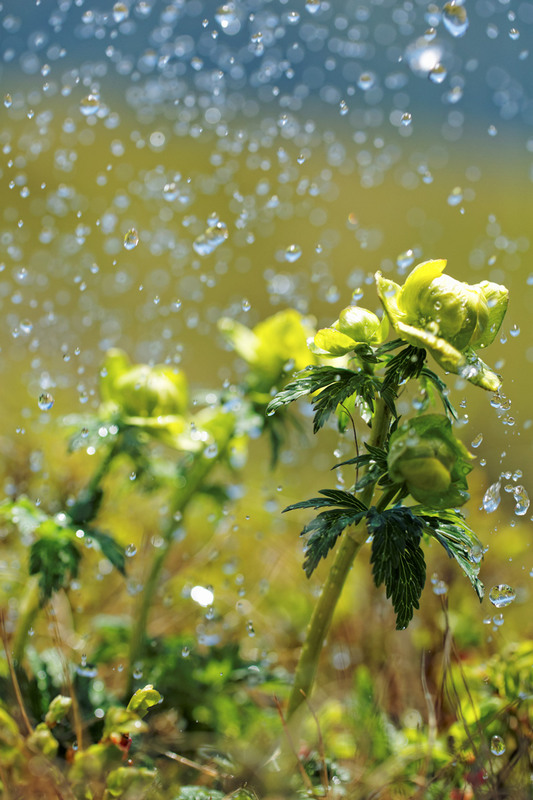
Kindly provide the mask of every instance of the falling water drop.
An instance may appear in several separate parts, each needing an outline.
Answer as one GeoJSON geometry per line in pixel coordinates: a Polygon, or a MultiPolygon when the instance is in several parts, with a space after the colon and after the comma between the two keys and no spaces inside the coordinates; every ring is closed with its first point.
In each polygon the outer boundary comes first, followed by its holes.
{"type": "Polygon", "coordinates": [[[506,749],[505,743],[502,737],[498,735],[491,736],[490,745],[490,749],[492,754],[496,756],[501,756],[505,753],[506,749]]]}
{"type": "Polygon", "coordinates": [[[293,263],[299,259],[302,255],[302,251],[301,247],[297,244],[291,244],[286,248],[284,257],[287,262],[293,263]]]}
{"type": "Polygon", "coordinates": [[[483,433],[478,433],[474,438],[471,443],[471,447],[474,448],[478,448],[481,444],[483,441],[483,433]]]}
{"type": "Polygon", "coordinates": [[[307,12],[314,15],[320,10],[321,4],[321,0],[306,0],[305,7],[307,12]]]}
{"type": "Polygon", "coordinates": [[[513,493],[515,501],[515,507],[514,511],[515,515],[520,516],[524,516],[527,512],[530,506],[530,499],[526,490],[523,486],[519,485],[514,488],[513,493]]]}
{"type": "Polygon", "coordinates": [[[130,251],[134,249],[138,245],[139,241],[139,236],[137,231],[135,228],[131,228],[125,235],[123,245],[125,249],[130,251]]]}
{"type": "Polygon", "coordinates": [[[81,113],[85,116],[91,116],[95,114],[99,111],[100,107],[100,99],[97,94],[91,93],[81,100],[79,108],[81,113]]]}
{"type": "Polygon", "coordinates": [[[497,608],[503,608],[511,604],[516,599],[516,593],[513,588],[505,584],[499,584],[492,587],[489,593],[489,598],[492,604],[497,608]]]}
{"type": "Polygon", "coordinates": [[[39,395],[38,401],[38,406],[40,410],[46,411],[50,410],[54,404],[54,397],[48,392],[44,392],[39,395]]]}
{"type": "Polygon", "coordinates": [[[452,0],[443,6],[442,20],[445,27],[452,36],[457,37],[462,37],[466,32],[469,26],[469,22],[466,10],[462,3],[456,0],[452,0]]]}
{"type": "Polygon", "coordinates": [[[488,513],[494,512],[499,506],[501,498],[500,499],[501,482],[499,481],[491,485],[486,491],[483,498],[483,508],[488,513]]]}
{"type": "Polygon", "coordinates": [[[401,125],[406,127],[411,125],[412,121],[412,114],[408,112],[406,112],[402,114],[401,119],[401,125]]]}
{"type": "Polygon", "coordinates": [[[113,18],[116,23],[122,22],[128,18],[129,12],[128,6],[122,2],[116,2],[113,7],[113,18]]]}
{"type": "Polygon", "coordinates": [[[441,63],[437,63],[429,72],[428,76],[430,81],[436,84],[441,84],[446,79],[447,75],[447,71],[445,67],[441,63]]]}

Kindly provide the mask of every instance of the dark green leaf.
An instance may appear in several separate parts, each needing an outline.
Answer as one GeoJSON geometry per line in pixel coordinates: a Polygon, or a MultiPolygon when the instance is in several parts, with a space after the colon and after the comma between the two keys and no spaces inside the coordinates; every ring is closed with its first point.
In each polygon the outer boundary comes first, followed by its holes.
{"type": "Polygon", "coordinates": [[[348,525],[356,524],[367,514],[367,507],[351,493],[337,490],[320,490],[321,497],[314,498],[290,506],[283,511],[307,508],[314,508],[329,507],[329,510],[322,512],[303,528],[301,535],[310,534],[305,550],[304,569],[308,578],[311,576],[321,559],[326,557],[329,552],[334,546],[339,536],[348,525]]]}
{"type": "Polygon", "coordinates": [[[374,508],[369,509],[367,516],[368,531],[373,535],[371,560],[375,585],[385,584],[387,597],[391,598],[396,615],[396,629],[405,629],[412,618],[414,608],[419,608],[419,599],[425,583],[426,567],[423,553],[419,543],[425,525],[406,507],[396,507],[380,513],[374,508]]]}
{"type": "Polygon", "coordinates": [[[399,338],[388,342],[387,342],[379,346],[375,351],[376,356],[380,357],[380,356],[388,353],[400,347],[405,345],[405,341],[399,338]]]}
{"type": "Polygon", "coordinates": [[[328,506],[333,507],[333,506],[360,511],[366,511],[367,507],[351,493],[337,490],[319,490],[320,494],[324,496],[314,498],[291,505],[284,509],[284,512],[299,509],[324,507],[328,506]]]}
{"type": "Polygon", "coordinates": [[[97,529],[93,528],[85,528],[85,534],[97,543],[104,557],[108,559],[113,566],[123,575],[126,575],[125,566],[125,556],[124,547],[119,544],[112,536],[97,529]]]}
{"type": "Polygon", "coordinates": [[[420,380],[427,393],[432,389],[436,391],[445,409],[446,413],[454,419],[458,419],[455,409],[448,399],[446,384],[431,370],[425,366],[424,366],[420,372],[420,380]]]}
{"type": "Polygon", "coordinates": [[[315,433],[321,428],[341,403],[354,394],[361,398],[372,411],[375,394],[379,387],[379,380],[371,375],[361,372],[327,366],[311,366],[302,371],[299,376],[274,397],[266,409],[268,415],[299,398],[319,392],[312,400],[315,412],[313,429],[315,433]]]}
{"type": "Polygon", "coordinates": [[[103,490],[98,487],[90,491],[86,490],[82,490],[73,506],[70,508],[68,513],[73,523],[77,525],[82,525],[92,520],[97,514],[103,498],[103,490]]]}
{"type": "Polygon", "coordinates": [[[479,572],[479,564],[483,551],[482,544],[474,532],[467,524],[461,513],[452,510],[446,511],[437,511],[421,506],[412,507],[412,512],[426,523],[426,532],[435,538],[444,547],[450,558],[454,558],[470,581],[481,602],[484,595],[484,586],[478,576],[479,572]],[[473,559],[473,548],[479,551],[473,559]]]}
{"type": "Polygon", "coordinates": [[[337,508],[321,512],[318,516],[305,526],[301,535],[310,535],[305,548],[305,557],[303,566],[307,577],[310,577],[322,558],[326,558],[329,552],[334,546],[338,538],[345,528],[353,524],[357,524],[366,515],[366,509],[359,511],[349,511],[337,508]]]}
{"type": "Polygon", "coordinates": [[[29,575],[38,575],[38,581],[41,592],[41,598],[43,603],[50,599],[53,593],[66,586],[71,579],[77,576],[81,554],[77,546],[74,533],[71,529],[59,527],[52,519],[48,519],[37,529],[36,533],[39,537],[30,548],[29,575]]]}
{"type": "Polygon", "coordinates": [[[398,417],[395,405],[399,385],[412,378],[418,377],[424,365],[426,356],[426,350],[409,345],[390,359],[387,365],[380,391],[381,396],[387,405],[394,417],[398,417]]]}

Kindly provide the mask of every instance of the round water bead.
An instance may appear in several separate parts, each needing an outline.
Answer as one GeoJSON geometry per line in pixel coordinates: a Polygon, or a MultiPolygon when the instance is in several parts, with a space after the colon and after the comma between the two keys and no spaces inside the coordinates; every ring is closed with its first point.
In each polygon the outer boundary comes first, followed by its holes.
{"type": "Polygon", "coordinates": [[[124,238],[124,248],[127,250],[132,250],[138,245],[139,241],[139,236],[137,231],[135,228],[131,228],[126,234],[124,238]]]}
{"type": "Polygon", "coordinates": [[[54,397],[48,392],[44,392],[39,395],[38,401],[38,406],[40,410],[46,411],[50,410],[54,404],[54,397]]]}
{"type": "Polygon", "coordinates": [[[494,606],[498,608],[502,608],[511,604],[516,599],[516,593],[513,588],[505,584],[499,584],[492,587],[489,593],[489,599],[494,606]]]}
{"type": "Polygon", "coordinates": [[[490,741],[490,749],[492,754],[496,756],[501,756],[505,753],[506,749],[505,743],[502,737],[498,735],[493,735],[490,741]]]}

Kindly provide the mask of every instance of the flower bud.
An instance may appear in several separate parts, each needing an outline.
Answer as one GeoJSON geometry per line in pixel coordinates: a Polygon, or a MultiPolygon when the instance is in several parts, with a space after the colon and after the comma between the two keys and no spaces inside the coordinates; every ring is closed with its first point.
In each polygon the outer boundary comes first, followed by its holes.
{"type": "Polygon", "coordinates": [[[446,260],[434,260],[419,264],[408,276],[403,287],[383,277],[380,272],[376,273],[377,290],[387,315],[398,335],[411,345],[428,350],[443,369],[458,374],[490,391],[496,391],[500,385],[500,378],[476,355],[475,350],[483,348],[492,343],[500,327],[507,308],[508,294],[506,287],[486,281],[472,286],[442,274],[446,265],[446,260]]]}
{"type": "Polygon", "coordinates": [[[395,482],[404,484],[413,498],[424,505],[438,509],[460,506],[469,498],[466,476],[471,469],[470,462],[472,458],[462,443],[453,436],[450,421],[444,415],[429,414],[417,417],[403,424],[391,435],[388,462],[389,477],[395,482]]]}
{"type": "Polygon", "coordinates": [[[388,320],[385,315],[382,321],[373,313],[367,309],[352,305],[341,311],[339,318],[330,327],[319,330],[314,339],[315,346],[330,356],[340,356],[352,351],[360,344],[377,346],[383,342],[388,332],[388,320]]]}

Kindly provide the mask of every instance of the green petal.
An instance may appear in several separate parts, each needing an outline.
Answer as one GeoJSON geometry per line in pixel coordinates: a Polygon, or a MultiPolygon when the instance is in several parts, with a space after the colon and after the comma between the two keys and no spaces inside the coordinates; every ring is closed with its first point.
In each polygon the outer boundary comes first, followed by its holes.
{"type": "Polygon", "coordinates": [[[218,328],[221,333],[238,355],[248,363],[254,363],[257,357],[258,337],[250,329],[238,322],[228,317],[223,317],[218,322],[218,328]]]}
{"type": "Polygon", "coordinates": [[[473,348],[469,348],[464,351],[464,363],[458,373],[464,378],[470,382],[483,388],[488,391],[497,392],[501,385],[501,380],[497,374],[477,356],[473,348]]]}
{"type": "Polygon", "coordinates": [[[397,322],[403,315],[398,306],[398,302],[401,294],[401,288],[398,284],[391,280],[383,277],[382,273],[379,270],[375,275],[376,286],[377,292],[386,313],[390,321],[395,328],[397,322]]]}
{"type": "Polygon", "coordinates": [[[422,291],[425,290],[434,279],[440,276],[446,267],[447,261],[443,259],[437,259],[424,262],[416,266],[408,276],[402,289],[398,303],[400,310],[415,320],[418,314],[419,300],[422,291]]]}
{"type": "Polygon", "coordinates": [[[349,352],[354,350],[357,343],[349,336],[333,328],[326,328],[318,330],[314,338],[314,344],[323,351],[330,355],[335,357],[344,355],[349,352]]]}
{"type": "Polygon", "coordinates": [[[494,340],[500,328],[507,309],[508,301],[508,291],[505,286],[496,284],[488,281],[484,281],[472,287],[481,291],[484,295],[489,311],[489,320],[483,333],[475,343],[476,349],[485,347],[491,344],[494,340]]]}

